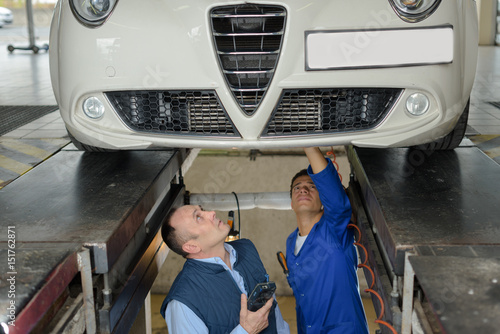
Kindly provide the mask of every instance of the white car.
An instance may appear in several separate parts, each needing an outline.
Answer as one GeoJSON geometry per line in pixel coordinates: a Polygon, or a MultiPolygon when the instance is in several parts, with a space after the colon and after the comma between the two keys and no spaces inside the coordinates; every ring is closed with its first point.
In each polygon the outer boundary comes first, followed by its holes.
{"type": "Polygon", "coordinates": [[[60,0],[55,7],[50,36],[50,67],[53,89],[64,121],[71,138],[79,149],[94,150],[150,149],[159,147],[226,148],[259,149],[352,144],[363,147],[406,147],[427,143],[437,149],[454,149],[463,137],[467,121],[469,98],[475,75],[478,45],[478,21],[475,0],[380,0],[358,1],[336,0],[237,1],[177,0],[154,1],[80,0],[60,0]]]}
{"type": "Polygon", "coordinates": [[[0,28],[1,28],[5,25],[14,23],[13,22],[13,14],[11,10],[7,8],[3,7],[0,7],[0,28]]]}

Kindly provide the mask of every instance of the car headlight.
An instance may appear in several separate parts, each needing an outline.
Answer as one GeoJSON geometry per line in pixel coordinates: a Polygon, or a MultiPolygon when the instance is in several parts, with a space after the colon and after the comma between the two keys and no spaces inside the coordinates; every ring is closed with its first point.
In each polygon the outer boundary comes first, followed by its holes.
{"type": "Polygon", "coordinates": [[[95,27],[101,25],[108,17],[111,13],[114,7],[118,0],[70,0],[71,7],[75,15],[79,21],[85,25],[91,26],[95,27]]]}
{"type": "Polygon", "coordinates": [[[401,19],[405,21],[413,23],[418,22],[423,20],[432,14],[440,4],[441,0],[389,0],[391,5],[401,19]]]}

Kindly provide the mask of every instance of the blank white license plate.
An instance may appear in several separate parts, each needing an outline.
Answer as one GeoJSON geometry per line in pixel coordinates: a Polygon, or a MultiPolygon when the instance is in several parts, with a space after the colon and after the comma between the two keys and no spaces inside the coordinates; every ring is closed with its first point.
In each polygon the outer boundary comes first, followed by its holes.
{"type": "Polygon", "coordinates": [[[453,27],[439,27],[438,28],[358,31],[312,31],[306,32],[306,70],[312,70],[350,68],[391,67],[431,64],[449,63],[453,62],[453,27]]]}

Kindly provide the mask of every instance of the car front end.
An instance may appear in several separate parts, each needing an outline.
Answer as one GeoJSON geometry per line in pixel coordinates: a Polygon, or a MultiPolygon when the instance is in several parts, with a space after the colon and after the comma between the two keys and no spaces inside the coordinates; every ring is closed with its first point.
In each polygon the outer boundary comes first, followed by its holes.
{"type": "Polygon", "coordinates": [[[159,147],[240,148],[275,148],[355,144],[364,147],[398,147],[424,144],[443,137],[452,131],[467,105],[475,75],[478,38],[477,15],[474,1],[429,1],[377,0],[354,2],[345,0],[323,1],[204,1],[144,1],[138,2],[105,0],[77,1],[60,0],[56,6],[51,28],[50,45],[50,63],[52,83],[62,117],[71,136],[84,145],[107,149],[149,149],[159,147]],[[404,3],[415,3],[416,9],[404,3]]]}

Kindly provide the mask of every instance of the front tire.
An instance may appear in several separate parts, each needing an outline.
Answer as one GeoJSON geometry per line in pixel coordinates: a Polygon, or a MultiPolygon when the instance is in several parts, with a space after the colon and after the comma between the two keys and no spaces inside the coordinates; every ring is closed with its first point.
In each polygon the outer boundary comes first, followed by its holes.
{"type": "Polygon", "coordinates": [[[432,142],[412,147],[419,150],[427,151],[444,150],[452,150],[456,148],[460,143],[464,137],[467,126],[468,116],[469,115],[470,97],[467,103],[462,114],[454,128],[449,134],[442,138],[432,142]]]}
{"type": "Polygon", "coordinates": [[[79,141],[67,130],[68,135],[71,141],[78,150],[88,152],[117,152],[114,150],[106,149],[84,144],[79,141]]]}

